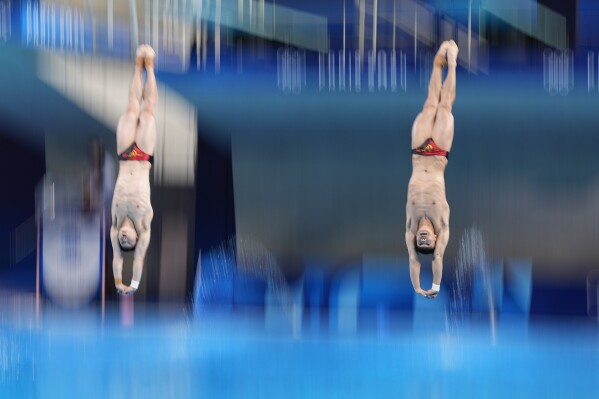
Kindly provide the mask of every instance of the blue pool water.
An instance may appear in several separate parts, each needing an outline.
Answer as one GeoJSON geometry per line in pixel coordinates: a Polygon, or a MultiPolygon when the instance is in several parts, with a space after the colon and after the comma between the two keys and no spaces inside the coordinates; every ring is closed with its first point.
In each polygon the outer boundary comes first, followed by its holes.
{"type": "Polygon", "coordinates": [[[599,397],[599,325],[590,319],[542,318],[499,318],[491,325],[487,315],[460,317],[442,312],[377,314],[360,320],[377,320],[373,323],[358,322],[354,327],[336,328],[324,312],[310,315],[306,310],[303,325],[293,327],[284,315],[275,321],[261,308],[238,309],[234,311],[207,309],[197,315],[187,306],[171,305],[167,308],[137,305],[133,325],[123,325],[120,307],[109,305],[103,322],[98,309],[67,311],[45,307],[36,320],[35,312],[13,306],[11,311],[3,311],[0,332],[0,398],[52,398],[75,397],[98,398],[457,398],[599,397]]]}

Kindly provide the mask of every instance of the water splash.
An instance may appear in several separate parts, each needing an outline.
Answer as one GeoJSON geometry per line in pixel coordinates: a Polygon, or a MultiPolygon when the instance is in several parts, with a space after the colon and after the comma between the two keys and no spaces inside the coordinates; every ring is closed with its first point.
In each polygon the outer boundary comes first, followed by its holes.
{"type": "Polygon", "coordinates": [[[261,243],[254,239],[241,236],[232,236],[209,252],[203,259],[204,267],[197,268],[201,276],[198,280],[199,295],[196,299],[197,305],[208,304],[216,302],[227,293],[218,292],[224,288],[223,282],[231,282],[238,278],[256,278],[266,282],[268,290],[277,303],[291,319],[293,311],[293,296],[280,266],[270,251],[261,243]]]}
{"type": "Polygon", "coordinates": [[[455,284],[452,286],[450,296],[450,316],[454,323],[458,323],[463,321],[469,317],[472,312],[473,290],[473,281],[478,276],[483,279],[483,285],[489,312],[491,333],[493,341],[495,341],[496,323],[496,317],[495,306],[492,292],[489,266],[482,232],[478,227],[474,226],[465,230],[461,239],[456,260],[455,277],[455,284]]]}
{"type": "Polygon", "coordinates": [[[264,245],[257,241],[246,237],[236,237],[237,251],[237,269],[241,276],[245,276],[256,277],[266,282],[268,290],[273,293],[274,297],[284,309],[291,311],[293,303],[292,294],[280,266],[274,257],[264,245]]]}

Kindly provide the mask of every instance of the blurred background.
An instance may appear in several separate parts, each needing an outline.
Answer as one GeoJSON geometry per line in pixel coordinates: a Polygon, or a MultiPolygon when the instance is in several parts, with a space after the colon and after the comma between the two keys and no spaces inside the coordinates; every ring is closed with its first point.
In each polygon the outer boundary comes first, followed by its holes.
{"type": "MultiPolygon", "coordinates": [[[[152,181],[152,201],[156,214],[140,299],[188,301],[193,297],[197,273],[230,267],[210,261],[210,252],[226,246],[235,253],[237,246],[260,247],[287,281],[298,279],[312,263],[329,274],[362,263],[365,257],[383,257],[401,263],[408,257],[404,242],[406,188],[411,171],[409,149],[411,126],[424,101],[434,53],[442,40],[453,39],[459,44],[458,94],[454,109],[456,124],[455,144],[446,176],[452,235],[446,255],[444,275],[449,280],[456,265],[459,246],[469,228],[479,229],[487,256],[504,263],[511,258],[529,260],[534,278],[533,303],[540,311],[586,312],[586,275],[597,266],[599,169],[591,150],[599,145],[595,101],[599,93],[597,47],[599,37],[592,24],[599,11],[592,1],[563,2],[539,1],[285,1],[2,1],[0,9],[2,100],[2,211],[0,269],[8,286],[33,289],[36,256],[48,239],[50,245],[81,247],[77,232],[61,233],[64,224],[89,222],[97,238],[90,249],[72,249],[81,262],[112,264],[106,224],[116,173],[115,126],[125,107],[134,51],[139,43],[149,43],[156,49],[160,99],[157,116],[159,135],[152,181]],[[562,297],[555,309],[545,293],[562,297]],[[37,243],[36,226],[46,233],[37,243]]],[[[114,298],[112,275],[106,272],[108,295],[114,298]]],[[[396,287],[401,291],[411,289],[407,280],[396,287]]]]}
{"type": "MultiPolygon", "coordinates": [[[[599,291],[599,164],[593,150],[599,147],[599,27],[599,4],[593,0],[133,0],[0,1],[0,188],[0,291],[15,308],[36,309],[36,317],[51,309],[82,309],[99,318],[132,310],[118,303],[111,270],[112,256],[108,234],[112,193],[117,172],[115,129],[126,102],[136,46],[147,42],[156,50],[159,99],[157,115],[158,139],[151,179],[154,219],[143,279],[134,300],[137,306],[180,304],[197,316],[215,307],[230,312],[254,309],[270,326],[290,322],[293,331],[352,331],[370,326],[384,332],[393,324],[393,311],[411,314],[409,326],[430,326],[418,312],[438,312],[446,317],[481,315],[492,323],[514,317],[526,325],[531,317],[557,316],[578,317],[596,322],[599,291]],[[445,256],[440,298],[424,304],[412,294],[404,237],[407,186],[411,173],[410,136],[412,123],[424,103],[434,55],[441,42],[452,38],[459,46],[454,142],[445,176],[451,215],[451,236],[445,256]]],[[[423,257],[423,287],[431,284],[430,257],[423,257]]],[[[131,270],[125,266],[125,281],[129,281],[131,270]]]]}

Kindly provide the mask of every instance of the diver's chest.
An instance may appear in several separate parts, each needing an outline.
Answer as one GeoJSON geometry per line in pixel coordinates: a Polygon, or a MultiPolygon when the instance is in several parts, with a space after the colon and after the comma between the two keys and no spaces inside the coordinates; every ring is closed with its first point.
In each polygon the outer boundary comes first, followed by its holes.
{"type": "Polygon", "coordinates": [[[441,215],[445,212],[448,206],[443,190],[422,190],[412,186],[412,190],[409,190],[408,201],[408,206],[414,215],[426,216],[441,215]]]}
{"type": "Polygon", "coordinates": [[[120,186],[115,191],[114,202],[113,206],[115,211],[118,216],[141,216],[151,209],[150,196],[150,192],[142,187],[138,187],[135,189],[131,187],[126,187],[129,189],[122,189],[120,186]]]}
{"type": "Polygon", "coordinates": [[[431,201],[421,201],[423,202],[414,201],[410,203],[410,213],[415,217],[433,217],[442,216],[444,213],[447,205],[435,200],[431,201]]]}

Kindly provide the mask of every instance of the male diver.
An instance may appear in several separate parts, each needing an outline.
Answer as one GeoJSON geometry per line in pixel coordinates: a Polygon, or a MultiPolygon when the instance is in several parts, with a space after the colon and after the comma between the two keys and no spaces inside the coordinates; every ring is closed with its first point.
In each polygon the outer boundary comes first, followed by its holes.
{"type": "Polygon", "coordinates": [[[119,167],[112,204],[111,242],[113,249],[113,271],[117,292],[122,295],[132,294],[137,290],[142,276],[145,255],[149,244],[153,211],[150,200],[150,184],[149,180],[156,140],[155,108],[158,96],[154,68],[155,53],[149,45],[140,45],[136,52],[135,66],[129,90],[128,106],[124,115],[120,118],[116,132],[119,167]],[[134,250],[132,279],[129,287],[122,282],[123,252],[134,250]],[[143,68],[146,72],[146,82],[143,86],[142,75],[143,68]]]}
{"type": "Polygon", "coordinates": [[[406,231],[405,238],[409,256],[410,276],[413,287],[416,292],[428,298],[435,298],[440,290],[444,254],[449,238],[449,221],[450,209],[446,199],[445,189],[444,172],[448,162],[448,154],[451,149],[454,133],[454,119],[451,112],[456,93],[456,68],[458,48],[454,41],[445,41],[441,45],[434,59],[434,65],[429,85],[428,96],[422,110],[415,119],[412,129],[412,159],[413,171],[408,187],[406,211],[406,231]],[[420,279],[420,262],[417,253],[425,254],[430,253],[434,254],[432,265],[433,278],[432,288],[426,291],[421,288],[420,279]],[[444,67],[448,67],[446,79],[442,83],[442,75],[444,67]]]}

